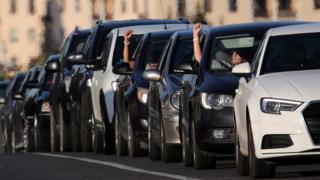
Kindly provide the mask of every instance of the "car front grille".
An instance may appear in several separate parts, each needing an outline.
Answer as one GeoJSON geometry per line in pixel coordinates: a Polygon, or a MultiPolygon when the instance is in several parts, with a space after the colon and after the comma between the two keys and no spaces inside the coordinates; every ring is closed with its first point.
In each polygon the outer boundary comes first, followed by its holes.
{"type": "Polygon", "coordinates": [[[316,102],[318,103],[313,103],[311,104],[304,110],[303,115],[307,126],[311,137],[315,145],[320,145],[320,102],[316,102]]]}

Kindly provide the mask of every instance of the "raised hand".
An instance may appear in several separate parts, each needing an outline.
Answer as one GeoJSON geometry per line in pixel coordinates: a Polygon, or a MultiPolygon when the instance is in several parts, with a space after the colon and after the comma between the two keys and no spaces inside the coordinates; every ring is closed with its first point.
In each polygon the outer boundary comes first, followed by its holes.
{"type": "Polygon", "coordinates": [[[131,30],[127,30],[124,34],[124,38],[126,42],[130,41],[131,38],[133,34],[133,31],[131,30]]]}
{"type": "Polygon", "coordinates": [[[193,35],[197,37],[198,37],[199,32],[201,31],[202,25],[201,23],[196,23],[193,28],[193,35]]]}

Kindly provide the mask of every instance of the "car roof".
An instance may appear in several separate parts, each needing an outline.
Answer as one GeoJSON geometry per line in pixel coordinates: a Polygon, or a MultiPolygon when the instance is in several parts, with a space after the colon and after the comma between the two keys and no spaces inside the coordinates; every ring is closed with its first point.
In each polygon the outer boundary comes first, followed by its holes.
{"type": "Polygon", "coordinates": [[[283,26],[295,25],[300,24],[306,23],[308,22],[298,21],[271,21],[267,22],[258,22],[246,23],[227,25],[219,26],[215,27],[210,30],[210,33],[214,34],[214,36],[221,36],[229,34],[246,34],[250,29],[250,32],[255,33],[263,33],[263,34],[268,30],[272,28],[283,26]]]}
{"type": "Polygon", "coordinates": [[[320,23],[311,23],[309,24],[304,24],[289,26],[287,26],[275,28],[272,29],[271,36],[289,35],[297,34],[312,33],[319,33],[320,31],[320,23]]]}
{"type": "Polygon", "coordinates": [[[116,27],[123,27],[132,25],[136,25],[161,24],[180,24],[184,23],[185,24],[189,24],[189,22],[185,20],[176,20],[158,19],[133,19],[129,20],[125,20],[111,21],[101,22],[103,21],[99,21],[96,23],[105,28],[109,28],[112,29],[116,27]]]}

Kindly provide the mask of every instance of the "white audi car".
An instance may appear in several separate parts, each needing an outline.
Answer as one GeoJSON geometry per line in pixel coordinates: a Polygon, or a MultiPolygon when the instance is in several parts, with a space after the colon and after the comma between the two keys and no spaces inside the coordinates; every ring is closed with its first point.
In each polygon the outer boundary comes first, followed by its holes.
{"type": "Polygon", "coordinates": [[[253,177],[272,177],[275,173],[275,165],[287,159],[309,158],[311,159],[320,158],[320,43],[320,24],[316,23],[275,28],[268,31],[252,63],[243,63],[235,66],[232,70],[234,74],[242,77],[239,82],[239,87],[236,91],[234,102],[237,138],[236,139],[236,160],[238,172],[242,175],[249,174],[253,177]]]}

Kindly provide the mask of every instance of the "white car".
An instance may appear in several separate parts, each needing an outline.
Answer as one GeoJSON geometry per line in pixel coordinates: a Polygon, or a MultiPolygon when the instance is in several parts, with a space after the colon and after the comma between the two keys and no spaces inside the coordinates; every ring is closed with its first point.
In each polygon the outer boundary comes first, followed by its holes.
{"type": "MultiPolygon", "coordinates": [[[[92,79],[91,87],[92,102],[94,118],[97,124],[102,124],[102,126],[108,126],[103,124],[103,119],[107,119],[109,122],[109,124],[113,124],[114,116],[114,93],[113,88],[115,88],[116,82],[120,75],[114,74],[112,70],[115,64],[121,63],[123,54],[123,44],[124,40],[123,35],[129,29],[133,30],[133,35],[131,39],[130,46],[136,48],[142,37],[145,33],[165,30],[180,29],[185,29],[191,25],[182,22],[179,24],[169,24],[145,25],[133,26],[118,28],[113,29],[108,35],[106,39],[106,45],[103,51],[102,58],[101,56],[103,68],[94,72],[92,79]]],[[[115,139],[112,134],[108,134],[113,131],[112,127],[106,127],[107,135],[106,134],[107,141],[111,141],[115,139]]],[[[135,51],[132,48],[130,52],[135,51]]]]}
{"type": "Polygon", "coordinates": [[[320,78],[320,23],[281,27],[272,29],[267,32],[250,67],[250,63],[245,63],[237,65],[232,69],[233,73],[242,77],[239,82],[239,86],[236,92],[234,103],[237,136],[236,141],[236,160],[238,172],[242,175],[249,174],[253,177],[270,177],[274,176],[276,163],[283,162],[283,158],[303,159],[315,157],[320,157],[320,84],[318,81],[320,78]]]}

